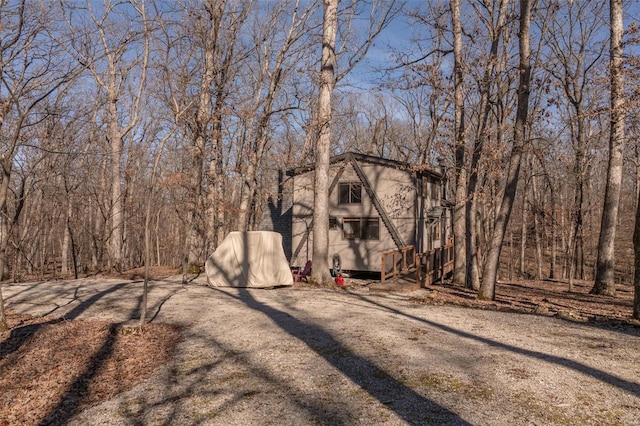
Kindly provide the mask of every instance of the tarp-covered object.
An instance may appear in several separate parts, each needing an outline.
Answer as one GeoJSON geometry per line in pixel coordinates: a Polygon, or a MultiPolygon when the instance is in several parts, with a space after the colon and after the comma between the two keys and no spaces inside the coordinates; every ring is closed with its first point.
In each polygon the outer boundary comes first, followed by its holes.
{"type": "Polygon", "coordinates": [[[214,286],[247,287],[261,288],[277,286],[293,285],[293,277],[287,260],[283,250],[281,234],[267,231],[251,231],[247,232],[231,232],[207,260],[205,265],[205,269],[209,285],[214,286]]]}

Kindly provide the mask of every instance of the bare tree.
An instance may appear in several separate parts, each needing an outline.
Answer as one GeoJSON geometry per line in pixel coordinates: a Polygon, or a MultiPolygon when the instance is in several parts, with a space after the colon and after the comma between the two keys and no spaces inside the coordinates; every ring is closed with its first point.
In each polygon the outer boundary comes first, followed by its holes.
{"type": "Polygon", "coordinates": [[[417,164],[425,168],[431,167],[436,156],[438,137],[445,135],[451,105],[453,101],[450,92],[449,82],[445,75],[445,62],[450,50],[446,44],[447,13],[448,7],[444,2],[424,4],[425,10],[406,7],[404,13],[409,25],[419,29],[406,35],[411,45],[412,49],[398,49],[393,51],[396,64],[386,71],[392,75],[403,72],[384,86],[393,91],[393,98],[402,108],[394,115],[401,117],[409,133],[405,136],[399,136],[392,143],[393,149],[384,154],[400,160],[417,164]],[[421,29],[427,29],[424,34],[421,29]]]}
{"type": "Polygon", "coordinates": [[[570,280],[575,277],[584,278],[584,234],[586,202],[585,190],[588,183],[588,153],[589,147],[588,132],[589,113],[587,104],[592,82],[597,72],[596,67],[604,51],[604,43],[598,40],[603,21],[600,16],[604,3],[594,2],[570,2],[560,7],[551,7],[547,9],[549,14],[546,19],[550,31],[541,31],[544,43],[550,54],[544,64],[549,73],[559,85],[568,103],[568,126],[571,132],[571,142],[575,157],[573,168],[575,184],[573,224],[572,234],[573,240],[568,248],[570,260],[570,280]]]}
{"type": "Polygon", "coordinates": [[[315,169],[313,227],[313,259],[312,278],[316,283],[325,284],[331,282],[331,278],[328,259],[329,211],[328,213],[329,168],[331,137],[331,119],[332,113],[331,100],[336,81],[335,73],[336,61],[336,39],[338,20],[338,0],[324,0],[324,4],[320,90],[318,101],[318,137],[316,145],[316,160],[315,169]]]}
{"type": "Polygon", "coordinates": [[[526,142],[525,130],[527,126],[531,74],[530,55],[530,39],[531,5],[529,0],[520,0],[519,20],[520,24],[519,31],[519,55],[520,59],[518,68],[520,77],[518,88],[518,105],[514,132],[513,145],[510,157],[504,194],[496,220],[481,284],[478,295],[482,299],[495,300],[495,290],[500,254],[516,193],[522,155],[526,142]]]}
{"type": "Polygon", "coordinates": [[[633,314],[633,318],[640,319],[640,196],[637,202],[634,232],[633,236],[634,258],[634,293],[633,314]]]}
{"type": "Polygon", "coordinates": [[[161,48],[164,91],[159,97],[179,126],[186,155],[176,163],[176,179],[184,190],[184,194],[173,193],[180,199],[181,211],[178,215],[184,227],[182,246],[183,279],[187,281],[187,273],[203,264],[205,256],[215,248],[225,232],[233,226],[234,214],[225,221],[225,215],[235,197],[230,193],[228,162],[233,138],[225,130],[225,124],[234,119],[241,123],[239,133],[245,130],[239,117],[245,92],[236,87],[240,69],[253,47],[244,38],[243,29],[253,9],[253,1],[208,0],[204,2],[187,2],[183,7],[168,11],[159,7],[159,23],[162,31],[161,48]]]}
{"type": "Polygon", "coordinates": [[[350,25],[355,13],[355,2],[345,14],[347,24],[342,36],[341,48],[336,48],[336,36],[338,32],[338,0],[324,0],[322,50],[317,122],[313,129],[317,133],[314,192],[313,237],[313,262],[312,277],[317,283],[326,284],[332,281],[329,266],[328,252],[329,242],[329,213],[328,209],[329,169],[331,146],[331,128],[332,108],[331,101],[334,88],[337,82],[346,76],[366,55],[375,38],[389,23],[396,12],[393,0],[389,4],[374,2],[369,5],[370,14],[369,25],[363,42],[354,49],[349,44],[356,28],[350,25]],[[337,73],[337,51],[344,53],[353,52],[346,57],[344,71],[337,73]]]}
{"type": "Polygon", "coordinates": [[[215,88],[214,84],[216,76],[217,62],[219,54],[223,17],[227,1],[208,0],[202,4],[202,10],[193,26],[196,44],[201,52],[200,75],[199,88],[197,96],[197,106],[189,120],[192,137],[192,141],[189,149],[191,162],[190,197],[190,207],[188,213],[185,264],[182,269],[185,274],[190,267],[201,263],[206,245],[204,238],[207,234],[205,230],[205,223],[202,216],[205,209],[203,188],[204,180],[204,162],[210,152],[212,113],[212,92],[215,88]]]}
{"type": "MultiPolygon", "coordinates": [[[[427,14],[412,10],[411,16],[428,29],[429,36],[421,40],[416,39],[414,54],[403,52],[396,53],[404,67],[418,70],[415,86],[421,87],[428,73],[442,77],[438,72],[442,72],[443,64],[436,60],[426,59],[442,57],[452,52],[440,45],[442,28],[451,28],[454,60],[453,79],[453,97],[449,96],[446,101],[439,100],[437,108],[445,111],[449,116],[449,105],[453,100],[453,159],[456,181],[456,206],[454,210],[454,238],[457,242],[453,281],[475,289],[479,287],[480,258],[482,253],[479,247],[485,245],[480,241],[485,231],[479,227],[486,221],[478,207],[485,209],[482,198],[493,192],[482,187],[486,183],[492,184],[491,175],[486,169],[501,170],[501,167],[487,166],[488,162],[498,157],[490,151],[488,160],[483,160],[483,153],[487,150],[485,146],[493,142],[498,145],[502,142],[505,126],[504,119],[508,116],[512,97],[508,95],[512,81],[510,76],[503,77],[509,57],[508,47],[511,28],[509,16],[509,0],[493,2],[468,2],[469,7],[465,22],[466,28],[462,28],[460,2],[452,1],[445,7],[429,5],[427,14]],[[474,77],[477,82],[477,91],[464,90],[465,80],[474,77]],[[462,57],[462,40],[465,36],[469,39],[464,54],[468,59],[462,57]],[[475,62],[482,66],[463,69],[463,62],[475,62]],[[470,134],[473,139],[473,146],[469,149],[466,138],[470,134]],[[485,39],[488,43],[488,52],[482,52],[485,39]],[[449,26],[441,18],[450,18],[449,26]]],[[[437,100],[437,91],[435,85],[430,95],[437,100]]],[[[488,150],[496,152],[501,148],[489,146],[488,150]]],[[[410,90],[415,88],[410,86],[411,78],[406,78],[410,90]]],[[[493,208],[488,208],[488,212],[492,214],[493,208]]]]}
{"type": "MultiPolygon", "coordinates": [[[[7,247],[11,233],[9,227],[17,220],[21,209],[16,208],[10,218],[8,207],[8,199],[10,191],[10,183],[15,164],[15,159],[26,142],[23,134],[25,130],[42,120],[42,116],[35,113],[36,107],[55,93],[63,85],[73,78],[74,67],[67,67],[59,61],[61,57],[59,46],[48,37],[46,31],[48,21],[51,17],[51,7],[46,4],[38,5],[23,1],[10,3],[0,2],[0,13],[2,17],[0,32],[0,132],[3,136],[0,145],[0,276],[4,274],[7,263],[7,247]]],[[[0,329],[7,329],[3,300],[0,287],[0,329]]],[[[24,202],[24,197],[19,197],[20,202],[24,202]]]]}
{"type": "Polygon", "coordinates": [[[209,251],[213,250],[222,240],[228,230],[233,228],[228,224],[233,222],[225,208],[227,195],[226,184],[226,166],[229,160],[225,157],[223,123],[231,96],[234,91],[232,84],[236,78],[240,66],[249,56],[248,52],[242,41],[242,30],[248,21],[254,1],[232,3],[226,17],[224,31],[220,33],[215,51],[216,55],[216,71],[214,80],[211,137],[212,150],[207,173],[208,187],[207,195],[209,204],[207,211],[207,223],[209,251]]]}
{"type": "Polygon", "coordinates": [[[480,278],[479,243],[478,239],[479,232],[477,220],[477,208],[478,204],[477,191],[480,162],[483,151],[488,138],[488,129],[491,110],[491,90],[497,75],[501,70],[503,64],[499,59],[499,48],[507,30],[507,14],[508,0],[502,0],[497,4],[493,4],[489,9],[489,19],[484,20],[488,28],[491,41],[488,56],[479,85],[480,100],[478,107],[478,121],[474,136],[474,141],[471,158],[466,200],[465,217],[466,239],[466,277],[465,282],[467,288],[478,289],[480,285],[480,278]]]}
{"type": "Polygon", "coordinates": [[[122,161],[124,154],[125,141],[140,119],[148,69],[151,33],[146,8],[146,0],[132,1],[125,4],[107,2],[96,10],[93,3],[88,0],[83,7],[66,2],[61,3],[69,31],[67,44],[69,53],[89,72],[95,83],[104,93],[106,100],[106,138],[110,146],[111,182],[109,252],[110,267],[120,271],[124,268],[124,253],[123,247],[124,229],[124,196],[122,178],[122,161]],[[78,17],[79,12],[90,21],[87,25],[78,17]]]}
{"type": "Polygon", "coordinates": [[[251,109],[259,112],[254,129],[249,129],[251,139],[248,149],[247,167],[243,174],[243,178],[238,217],[238,230],[247,230],[251,206],[255,204],[254,195],[256,191],[258,174],[263,163],[270,139],[269,126],[273,115],[288,109],[295,108],[295,104],[277,106],[276,101],[283,82],[301,60],[303,55],[307,52],[305,44],[301,43],[306,35],[313,29],[309,27],[310,20],[317,7],[314,1],[302,8],[299,0],[290,2],[279,2],[275,10],[269,13],[258,39],[255,43],[258,67],[258,74],[253,76],[259,85],[255,89],[255,100],[251,109]],[[285,13],[291,13],[291,17],[285,18],[285,13]]]}
{"type": "MultiPolygon", "coordinates": [[[[203,212],[204,208],[204,160],[208,151],[208,130],[211,118],[211,87],[215,70],[213,57],[215,40],[219,24],[217,10],[214,2],[208,2],[198,5],[204,10],[199,10],[194,6],[188,5],[184,16],[175,10],[165,10],[154,4],[158,17],[159,36],[155,44],[155,66],[159,78],[154,93],[157,100],[166,108],[162,110],[166,118],[180,127],[185,149],[175,149],[186,152],[186,159],[179,156],[173,163],[173,182],[185,192],[171,190],[166,193],[177,205],[184,206],[176,212],[181,220],[180,257],[182,264],[183,282],[187,282],[187,274],[191,265],[197,265],[204,251],[205,237],[203,212]],[[197,16],[194,20],[186,19],[197,16]]],[[[156,236],[156,247],[160,239],[156,236]]]]}
{"type": "Polygon", "coordinates": [[[594,294],[615,295],[614,275],[615,269],[614,252],[619,203],[622,184],[623,158],[623,151],[625,139],[625,122],[624,118],[625,110],[624,78],[623,59],[623,13],[622,0],[610,0],[610,70],[611,102],[609,146],[609,158],[607,170],[607,177],[598,249],[595,283],[591,291],[594,294]]]}
{"type": "Polygon", "coordinates": [[[177,126],[175,125],[169,129],[163,129],[163,136],[161,137],[154,156],[154,160],[151,169],[151,173],[149,181],[149,187],[146,192],[144,224],[144,277],[142,297],[142,302],[140,320],[140,326],[143,326],[146,322],[148,299],[148,292],[150,277],[150,266],[152,262],[151,251],[151,220],[153,203],[157,190],[156,186],[159,166],[164,150],[165,144],[173,135],[177,126]]]}
{"type": "Polygon", "coordinates": [[[450,4],[451,12],[453,39],[454,71],[454,92],[455,162],[456,180],[455,203],[453,215],[453,228],[455,252],[455,261],[452,282],[457,285],[464,285],[466,277],[466,254],[465,243],[466,239],[465,210],[467,194],[467,170],[465,162],[466,151],[465,130],[463,60],[462,29],[459,0],[451,0],[450,4]]]}

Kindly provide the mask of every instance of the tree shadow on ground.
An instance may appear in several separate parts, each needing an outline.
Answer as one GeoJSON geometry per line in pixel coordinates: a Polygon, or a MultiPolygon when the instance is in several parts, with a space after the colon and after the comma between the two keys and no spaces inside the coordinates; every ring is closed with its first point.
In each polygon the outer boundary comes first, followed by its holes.
{"type": "MultiPolygon", "coordinates": [[[[249,353],[236,349],[209,335],[188,330],[185,334],[186,340],[197,341],[208,349],[207,354],[210,359],[202,363],[189,362],[189,368],[183,369],[176,365],[172,366],[165,380],[166,392],[161,398],[148,397],[144,394],[138,395],[138,405],[123,403],[120,407],[131,424],[147,424],[139,418],[146,416],[152,417],[155,410],[162,411],[162,421],[154,421],[154,424],[167,426],[187,422],[192,425],[209,424],[211,420],[227,410],[231,412],[244,401],[272,388],[276,388],[287,396],[286,403],[294,405],[319,424],[349,424],[355,422],[346,406],[327,407],[324,400],[302,393],[287,381],[257,364],[249,353]],[[212,401],[217,399],[219,403],[211,402],[207,405],[201,403],[195,408],[190,405],[194,399],[212,401]],[[237,381],[238,376],[251,378],[251,380],[237,381]]],[[[281,419],[282,424],[286,423],[287,419],[281,419]]]]}
{"type": "MultiPolygon", "coordinates": [[[[28,341],[29,337],[46,325],[55,324],[65,320],[70,320],[75,319],[79,316],[91,306],[107,295],[116,291],[127,285],[129,283],[120,283],[93,295],[86,300],[82,301],[61,318],[56,318],[36,324],[32,324],[25,326],[19,326],[11,329],[8,337],[0,347],[0,360],[4,359],[8,355],[18,350],[28,341]]],[[[76,290],[74,293],[74,298],[64,306],[80,300],[76,290]]],[[[43,316],[49,315],[60,307],[58,307],[43,316]]]]}
{"type": "Polygon", "coordinates": [[[292,316],[288,312],[281,311],[256,300],[246,288],[239,288],[239,295],[235,296],[226,291],[216,288],[215,290],[229,297],[239,299],[249,307],[264,314],[283,330],[304,343],[372,397],[395,413],[409,424],[451,424],[466,425],[470,424],[450,410],[426,398],[392,376],[369,360],[353,352],[336,339],[328,332],[318,325],[302,321],[292,316]]]}
{"type": "Polygon", "coordinates": [[[367,303],[395,314],[430,326],[460,337],[477,341],[493,347],[528,357],[537,359],[568,368],[594,378],[602,382],[618,388],[640,398],[640,384],[621,378],[602,370],[598,369],[577,361],[562,357],[533,350],[526,349],[504,343],[470,333],[442,324],[433,321],[408,314],[397,309],[383,304],[361,295],[354,295],[361,300],[367,303]]]}
{"type": "Polygon", "coordinates": [[[430,293],[428,297],[417,296],[415,300],[422,300],[427,304],[458,306],[475,309],[491,310],[551,317],[555,317],[564,321],[634,336],[640,336],[640,323],[632,318],[632,302],[633,296],[628,289],[620,288],[616,297],[589,294],[590,287],[582,283],[575,283],[573,292],[568,292],[566,283],[542,281],[523,281],[519,282],[499,282],[496,289],[496,299],[492,301],[477,300],[477,291],[453,285],[447,282],[424,286],[430,293]]]}
{"type": "Polygon", "coordinates": [[[75,415],[83,400],[88,393],[90,384],[101,368],[113,353],[114,345],[118,335],[117,326],[112,323],[109,327],[107,336],[101,347],[93,356],[89,364],[83,373],[77,377],[75,381],[70,385],[57,404],[44,419],[40,423],[41,426],[60,425],[64,425],[75,415]]]}
{"type": "MultiPolygon", "coordinates": [[[[70,385],[57,404],[40,424],[44,425],[65,424],[74,415],[81,404],[93,377],[99,372],[100,368],[113,352],[113,345],[117,336],[117,324],[111,324],[106,338],[99,350],[95,353],[85,371],[70,385]]],[[[78,288],[74,293],[74,298],[67,305],[79,300],[78,304],[61,318],[56,318],[36,324],[15,327],[11,330],[10,334],[0,347],[0,360],[17,351],[36,333],[45,326],[59,323],[63,321],[76,319],[84,312],[101,299],[110,294],[115,292],[131,283],[118,283],[104,290],[94,294],[85,300],[81,300],[78,294],[78,288]]],[[[59,307],[50,312],[55,312],[59,307]]]]}
{"type": "MultiPolygon", "coordinates": [[[[305,322],[292,316],[288,313],[269,306],[256,300],[245,286],[242,273],[250,270],[249,260],[250,246],[246,232],[243,236],[243,250],[240,268],[231,268],[227,265],[211,265],[219,268],[220,273],[225,275],[228,283],[237,283],[238,296],[234,295],[217,287],[212,288],[219,293],[242,302],[248,307],[265,315],[285,332],[306,344],[310,349],[323,358],[376,400],[410,424],[426,424],[432,423],[466,425],[470,424],[452,411],[424,397],[364,357],[354,353],[319,325],[305,322]]],[[[210,257],[208,262],[214,260],[210,257]]]]}

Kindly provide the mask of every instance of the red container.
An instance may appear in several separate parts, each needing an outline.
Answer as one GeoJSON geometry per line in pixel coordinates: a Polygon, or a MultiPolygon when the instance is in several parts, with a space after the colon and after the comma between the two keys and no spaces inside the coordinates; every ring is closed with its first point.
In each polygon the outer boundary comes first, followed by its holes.
{"type": "Polygon", "coordinates": [[[335,277],[335,281],[336,285],[340,286],[344,286],[344,278],[340,275],[339,275],[335,277]]]}

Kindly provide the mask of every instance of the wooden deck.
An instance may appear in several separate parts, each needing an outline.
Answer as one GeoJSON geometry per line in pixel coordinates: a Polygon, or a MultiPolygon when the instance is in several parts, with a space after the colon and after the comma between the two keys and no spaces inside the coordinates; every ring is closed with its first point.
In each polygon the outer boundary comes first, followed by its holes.
{"type": "Polygon", "coordinates": [[[411,274],[402,276],[398,276],[388,279],[383,282],[379,282],[369,285],[369,290],[373,292],[384,292],[407,293],[415,291],[421,288],[420,283],[415,278],[415,274],[411,274]]]}
{"type": "Polygon", "coordinates": [[[447,245],[424,253],[417,253],[414,246],[408,246],[401,249],[381,253],[381,282],[369,288],[375,291],[397,291],[386,289],[391,288],[408,289],[412,291],[441,280],[453,271],[454,258],[453,241],[450,240],[447,245]]]}

